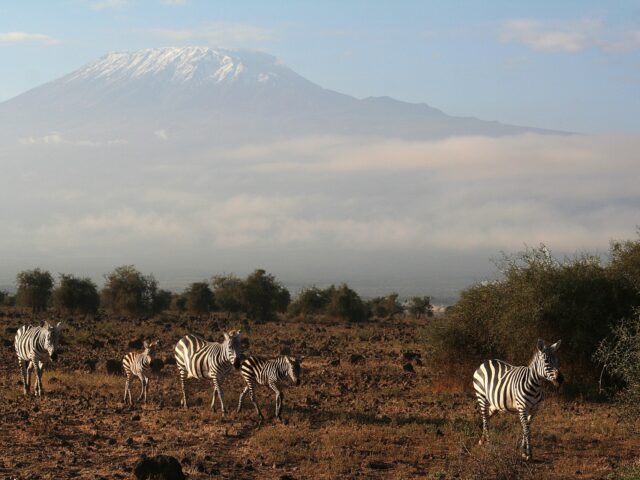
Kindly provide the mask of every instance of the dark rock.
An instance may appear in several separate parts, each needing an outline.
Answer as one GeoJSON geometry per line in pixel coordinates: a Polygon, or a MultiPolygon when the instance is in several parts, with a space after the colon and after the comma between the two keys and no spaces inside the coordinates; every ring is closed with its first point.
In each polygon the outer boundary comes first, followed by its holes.
{"type": "Polygon", "coordinates": [[[86,373],[93,373],[95,370],[97,362],[97,359],[85,359],[83,363],[83,371],[86,373]]]}
{"type": "Polygon", "coordinates": [[[415,372],[413,365],[411,363],[407,363],[403,365],[403,370],[407,372],[411,372],[411,373],[415,372]]]}
{"type": "Polygon", "coordinates": [[[421,358],[421,354],[417,352],[409,351],[405,351],[407,352],[403,352],[403,357],[406,361],[410,362],[416,359],[421,358]]]}
{"type": "Polygon", "coordinates": [[[393,464],[386,463],[381,461],[371,461],[368,463],[368,467],[372,469],[383,470],[389,469],[393,467],[393,464]]]}
{"type": "Polygon", "coordinates": [[[143,458],[134,466],[134,474],[137,480],[185,480],[186,478],[182,472],[182,468],[178,460],[173,457],[165,455],[159,455],[149,458],[143,458]]]}
{"type": "Polygon", "coordinates": [[[136,339],[131,341],[128,343],[128,347],[132,349],[142,349],[143,347],[143,339],[144,338],[140,337],[136,339]]]}
{"type": "Polygon", "coordinates": [[[350,363],[353,364],[357,364],[364,363],[364,359],[365,360],[363,356],[359,354],[351,354],[350,359],[350,363]]]}
{"type": "Polygon", "coordinates": [[[176,363],[175,357],[171,356],[164,358],[164,364],[167,365],[175,365],[176,363]]]}
{"type": "Polygon", "coordinates": [[[4,347],[11,348],[13,347],[14,343],[10,340],[4,340],[3,343],[4,347]]]}
{"type": "Polygon", "coordinates": [[[159,373],[164,367],[164,363],[162,359],[156,358],[152,360],[151,365],[151,370],[155,373],[159,373]]]}
{"type": "Polygon", "coordinates": [[[280,355],[291,355],[291,348],[288,346],[284,346],[280,348],[280,355]]]}
{"type": "Polygon", "coordinates": [[[120,361],[112,359],[108,359],[106,362],[106,370],[108,374],[122,374],[122,365],[120,361]]]}
{"type": "Polygon", "coordinates": [[[279,480],[295,480],[295,479],[292,475],[286,474],[279,476],[279,480]]]}

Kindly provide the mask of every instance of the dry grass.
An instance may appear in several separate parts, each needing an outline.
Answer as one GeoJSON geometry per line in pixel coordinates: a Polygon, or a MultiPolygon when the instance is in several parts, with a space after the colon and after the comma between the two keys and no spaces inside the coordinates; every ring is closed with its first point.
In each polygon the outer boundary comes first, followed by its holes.
{"type": "MultiPolygon", "coordinates": [[[[233,413],[224,418],[208,409],[212,387],[206,382],[188,381],[191,410],[180,409],[176,369],[169,365],[150,383],[150,403],[129,408],[122,404],[124,377],[105,374],[105,359],[122,359],[129,341],[142,335],[161,338],[160,359],[168,358],[176,341],[187,331],[218,337],[221,329],[242,324],[222,318],[200,320],[165,317],[142,321],[97,321],[71,320],[65,337],[67,344],[58,365],[45,372],[44,383],[48,396],[43,399],[23,398],[12,345],[0,346],[0,477],[17,476],[22,479],[131,478],[131,468],[140,455],[162,453],[178,457],[190,479],[229,478],[278,479],[285,474],[297,479],[372,478],[467,478],[471,479],[532,478],[626,479],[639,478],[637,425],[626,424],[617,406],[564,400],[557,395],[545,401],[533,423],[534,462],[524,463],[515,447],[521,431],[516,416],[497,416],[491,419],[491,446],[478,446],[479,420],[469,386],[470,371],[461,373],[436,362],[426,340],[428,329],[423,323],[410,320],[355,326],[327,322],[313,326],[300,320],[248,326],[249,353],[262,355],[283,349],[305,356],[303,385],[286,390],[284,413],[286,424],[273,421],[274,393],[262,387],[257,397],[267,421],[258,427],[253,409],[248,402],[240,415],[233,413]],[[414,360],[414,373],[403,371],[403,352],[419,352],[421,364],[414,360]],[[87,357],[99,360],[95,373],[83,373],[83,362],[87,357]],[[365,362],[353,365],[349,362],[351,354],[362,354],[365,362]],[[93,339],[103,343],[92,346],[93,339]]],[[[12,329],[28,321],[0,312],[0,341],[12,340],[12,329]]],[[[226,404],[233,411],[243,384],[235,372],[225,384],[226,404]]],[[[139,391],[139,384],[133,384],[134,398],[139,391]]]]}

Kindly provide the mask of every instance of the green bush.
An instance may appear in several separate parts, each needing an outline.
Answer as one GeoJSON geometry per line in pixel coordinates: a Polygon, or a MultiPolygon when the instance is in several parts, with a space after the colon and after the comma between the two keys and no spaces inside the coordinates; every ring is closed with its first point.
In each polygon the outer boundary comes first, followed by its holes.
{"type": "Polygon", "coordinates": [[[379,318],[390,318],[398,314],[403,313],[404,309],[398,300],[399,295],[397,293],[393,293],[384,297],[375,297],[367,302],[368,308],[373,316],[379,318]]]}
{"type": "Polygon", "coordinates": [[[171,309],[178,312],[182,312],[186,311],[187,300],[183,294],[172,294],[171,303],[171,309]]]}
{"type": "Polygon", "coordinates": [[[355,291],[349,288],[346,284],[342,284],[339,288],[331,287],[331,296],[329,304],[327,307],[327,314],[350,322],[361,322],[369,319],[370,313],[366,305],[355,291]]]}
{"type": "Polygon", "coordinates": [[[609,266],[603,265],[598,257],[582,255],[560,261],[552,257],[545,245],[511,256],[504,256],[499,265],[502,275],[502,279],[470,287],[462,292],[459,300],[444,319],[438,322],[435,331],[436,341],[441,346],[440,351],[458,359],[463,358],[473,361],[494,357],[520,364],[526,363],[538,337],[553,341],[563,339],[562,358],[563,366],[581,373],[582,383],[593,385],[596,378],[592,357],[600,341],[609,334],[618,320],[629,316],[637,302],[637,296],[630,288],[630,283],[624,279],[621,271],[616,272],[609,266]]]}
{"type": "Polygon", "coordinates": [[[214,294],[207,282],[195,282],[188,287],[183,294],[186,301],[186,308],[189,312],[200,314],[209,312],[215,310],[214,294]]]}
{"type": "Polygon", "coordinates": [[[215,301],[218,308],[223,311],[231,313],[236,313],[243,310],[244,302],[244,282],[240,279],[233,275],[219,275],[213,277],[212,282],[215,301]]]}
{"type": "Polygon", "coordinates": [[[430,302],[430,296],[425,296],[421,297],[417,296],[411,299],[409,303],[408,309],[409,313],[417,318],[420,318],[424,316],[431,317],[433,316],[433,307],[430,302]]]}
{"type": "Polygon", "coordinates": [[[102,305],[115,313],[122,313],[134,315],[148,314],[153,313],[154,303],[157,292],[157,282],[152,275],[145,276],[131,265],[125,265],[117,268],[109,274],[105,275],[106,282],[101,294],[102,305]]]}
{"type": "Polygon", "coordinates": [[[302,315],[317,315],[324,314],[332,296],[332,288],[322,289],[313,286],[302,290],[294,302],[291,303],[289,307],[289,314],[293,316],[302,315]]]}
{"type": "Polygon", "coordinates": [[[100,297],[95,283],[90,278],[79,278],[72,275],[60,274],[60,285],[53,291],[53,302],[55,306],[70,313],[91,314],[95,314],[98,310],[100,303],[100,297]]]}
{"type": "Polygon", "coordinates": [[[637,419],[640,415],[640,314],[636,313],[632,320],[622,321],[614,327],[610,336],[601,342],[593,358],[602,366],[604,372],[608,373],[622,382],[623,387],[619,394],[619,398],[630,408],[629,412],[637,419]]]}
{"type": "Polygon", "coordinates": [[[167,290],[160,289],[155,293],[152,304],[152,309],[153,313],[160,313],[165,311],[171,308],[172,301],[173,297],[173,293],[167,290]]]}
{"type": "Polygon", "coordinates": [[[248,276],[244,284],[244,309],[248,317],[258,322],[262,322],[273,319],[277,312],[285,312],[290,302],[290,292],[278,282],[273,275],[266,273],[263,269],[258,269],[248,276]]]}
{"type": "Polygon", "coordinates": [[[21,306],[30,307],[34,313],[45,310],[47,306],[52,293],[52,289],[54,284],[53,278],[50,272],[41,270],[37,268],[33,270],[22,271],[17,276],[17,283],[18,287],[17,294],[17,303],[21,306]]]}

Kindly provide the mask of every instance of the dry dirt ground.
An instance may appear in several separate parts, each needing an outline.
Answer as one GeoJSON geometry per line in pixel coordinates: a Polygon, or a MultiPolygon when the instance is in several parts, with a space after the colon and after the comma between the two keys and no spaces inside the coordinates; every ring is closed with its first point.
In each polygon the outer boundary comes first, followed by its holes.
{"type": "MultiPolygon", "coordinates": [[[[60,317],[65,323],[63,351],[58,361],[44,372],[45,398],[24,397],[12,341],[16,327],[35,322],[30,315],[14,310],[0,310],[0,479],[133,479],[132,468],[140,456],[161,453],[177,457],[189,479],[225,478],[229,479],[446,478],[579,478],[640,478],[638,424],[627,423],[620,408],[607,404],[568,400],[551,391],[533,422],[534,462],[523,463],[515,450],[520,431],[516,416],[495,416],[491,422],[492,446],[476,446],[481,426],[470,390],[471,371],[453,372],[435,361],[428,342],[429,320],[407,319],[355,325],[298,320],[256,325],[220,318],[162,316],[147,320],[120,318],[89,319],[60,317]],[[285,424],[273,421],[274,395],[262,386],[257,395],[267,420],[259,427],[249,401],[240,415],[234,412],[243,381],[235,370],[226,380],[224,393],[229,412],[226,417],[210,410],[211,383],[189,379],[190,410],[180,409],[179,383],[174,365],[167,364],[150,382],[148,404],[131,407],[123,405],[124,376],[107,374],[106,363],[132,350],[127,344],[143,336],[161,339],[157,359],[170,360],[175,342],[188,331],[218,340],[224,328],[242,328],[246,353],[264,355],[290,351],[293,355],[305,355],[302,386],[287,388],[284,409],[285,424]],[[414,352],[420,356],[407,361],[406,352],[414,352]],[[363,356],[352,364],[352,355],[363,356]],[[86,360],[97,362],[93,370],[86,360]],[[409,362],[414,371],[404,370],[409,362]]],[[[134,383],[133,395],[137,397],[140,383],[134,383]]]]}

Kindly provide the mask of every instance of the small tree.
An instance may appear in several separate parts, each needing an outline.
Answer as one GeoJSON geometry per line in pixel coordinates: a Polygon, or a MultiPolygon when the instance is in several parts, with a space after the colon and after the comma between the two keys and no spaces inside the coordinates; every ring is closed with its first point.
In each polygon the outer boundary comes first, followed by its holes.
{"type": "Polygon", "coordinates": [[[131,265],[127,265],[116,268],[113,272],[105,276],[106,279],[105,286],[102,291],[102,300],[105,307],[116,313],[125,313],[136,315],[151,313],[153,310],[154,300],[157,293],[157,282],[152,275],[145,276],[131,265]]]}
{"type": "Polygon", "coordinates": [[[234,313],[241,311],[244,303],[244,282],[233,275],[222,275],[213,277],[212,281],[215,301],[218,308],[223,311],[234,313]]]}
{"type": "Polygon", "coordinates": [[[199,314],[210,312],[215,308],[214,294],[207,282],[195,282],[188,287],[183,294],[186,300],[186,308],[191,312],[199,314]]]}
{"type": "Polygon", "coordinates": [[[97,312],[100,303],[100,299],[96,285],[90,278],[79,278],[72,275],[60,274],[60,285],[53,291],[53,301],[55,306],[70,313],[93,314],[97,312]]]}
{"type": "Polygon", "coordinates": [[[384,297],[376,297],[367,302],[368,308],[373,316],[379,318],[389,318],[404,311],[402,306],[398,300],[399,295],[397,293],[393,293],[384,297]]]}
{"type": "Polygon", "coordinates": [[[330,302],[328,306],[327,313],[347,321],[354,322],[360,322],[368,319],[370,313],[367,307],[360,297],[355,291],[350,289],[345,283],[338,288],[333,288],[330,302]]]}
{"type": "Polygon", "coordinates": [[[421,297],[417,296],[411,299],[408,307],[409,313],[417,318],[421,318],[422,316],[433,317],[433,307],[430,302],[430,296],[425,296],[421,297]]]}
{"type": "Polygon", "coordinates": [[[38,267],[37,269],[20,272],[17,276],[17,282],[18,286],[17,295],[18,304],[22,306],[31,307],[34,313],[45,310],[51,295],[54,282],[51,274],[47,271],[41,271],[38,267]]]}
{"type": "Polygon", "coordinates": [[[276,312],[285,312],[290,302],[290,292],[277,281],[274,276],[265,272],[265,270],[259,269],[248,276],[245,282],[244,295],[244,307],[248,316],[258,322],[263,322],[272,319],[276,312]]]}
{"type": "Polygon", "coordinates": [[[315,315],[324,313],[331,299],[331,289],[320,289],[314,286],[302,290],[294,302],[289,305],[289,313],[292,315],[315,315]]]}
{"type": "Polygon", "coordinates": [[[183,294],[172,294],[171,305],[171,309],[176,311],[179,312],[183,312],[186,310],[187,300],[183,294]]]}
{"type": "Polygon", "coordinates": [[[173,295],[170,291],[162,289],[158,289],[153,299],[153,309],[152,307],[154,313],[160,313],[167,310],[171,307],[173,295]]]}
{"type": "Polygon", "coordinates": [[[4,305],[7,297],[8,297],[8,293],[5,291],[0,291],[0,305],[4,305]]]}

